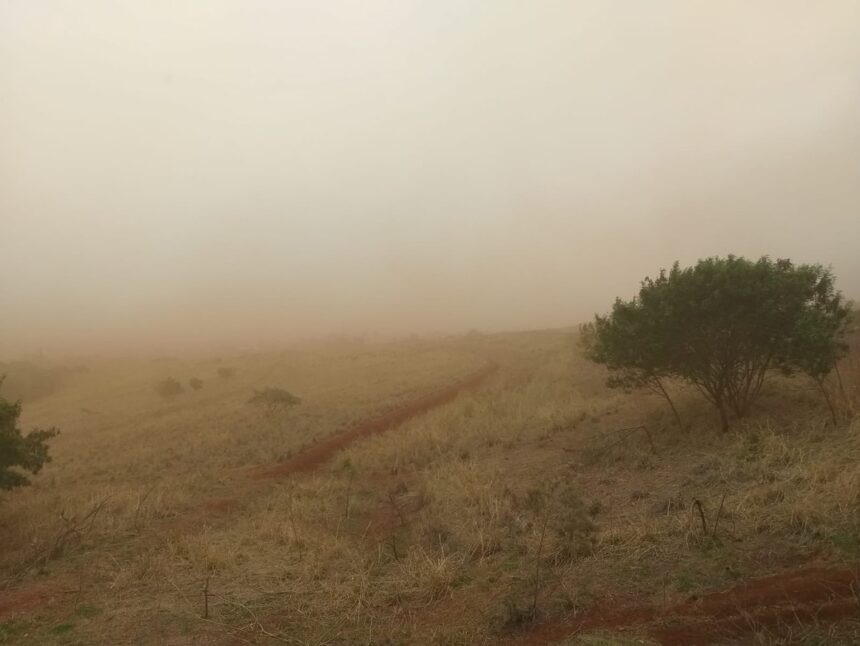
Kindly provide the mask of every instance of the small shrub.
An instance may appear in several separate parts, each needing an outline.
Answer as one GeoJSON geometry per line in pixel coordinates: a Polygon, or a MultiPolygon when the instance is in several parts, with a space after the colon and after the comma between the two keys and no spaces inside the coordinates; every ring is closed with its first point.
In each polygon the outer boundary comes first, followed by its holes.
{"type": "Polygon", "coordinates": [[[280,388],[268,387],[261,390],[255,390],[254,394],[248,401],[248,403],[262,407],[270,415],[289,409],[301,403],[301,399],[280,388]]]}
{"type": "Polygon", "coordinates": [[[188,384],[191,389],[195,391],[202,389],[203,385],[203,381],[199,378],[193,377],[189,380],[188,384]]]}
{"type": "Polygon", "coordinates": [[[182,393],[183,391],[182,385],[174,378],[167,378],[155,384],[155,390],[158,395],[165,398],[172,398],[182,393]]]}
{"type": "Polygon", "coordinates": [[[75,628],[75,624],[70,622],[65,622],[56,625],[51,628],[48,632],[54,635],[64,635],[70,632],[75,628]]]}
{"type": "Polygon", "coordinates": [[[229,379],[235,376],[236,372],[235,368],[227,366],[222,366],[217,369],[217,374],[219,378],[225,379],[229,379]]]}
{"type": "Polygon", "coordinates": [[[509,535],[517,541],[525,576],[521,579],[519,587],[506,602],[494,622],[499,629],[509,629],[517,625],[537,618],[551,577],[547,573],[552,567],[571,562],[593,553],[597,528],[589,514],[589,510],[579,497],[574,485],[565,479],[554,478],[543,482],[518,497],[512,491],[507,494],[511,502],[509,535]]]}

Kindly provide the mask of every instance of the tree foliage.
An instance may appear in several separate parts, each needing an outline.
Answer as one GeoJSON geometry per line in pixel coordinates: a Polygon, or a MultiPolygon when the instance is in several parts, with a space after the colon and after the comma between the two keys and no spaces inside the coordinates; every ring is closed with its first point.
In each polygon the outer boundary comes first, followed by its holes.
{"type": "Polygon", "coordinates": [[[253,395],[247,403],[259,406],[265,409],[268,415],[272,415],[279,411],[286,410],[300,404],[302,400],[298,397],[281,388],[272,387],[268,387],[261,390],[255,390],[253,395]]]}
{"type": "Polygon", "coordinates": [[[236,373],[235,368],[227,366],[222,366],[217,369],[217,374],[220,378],[225,379],[229,379],[233,377],[236,373]]]}
{"type": "MultiPolygon", "coordinates": [[[[49,455],[47,441],[59,433],[57,428],[35,429],[24,435],[18,426],[18,422],[22,409],[21,401],[11,402],[0,396],[0,490],[7,490],[29,484],[29,480],[20,470],[34,474],[39,472],[43,465],[51,459],[49,455]]],[[[0,378],[0,386],[4,380],[0,378]]]]}
{"type": "Polygon", "coordinates": [[[845,338],[852,310],[835,287],[833,274],[820,265],[794,265],[790,260],[762,258],[756,261],[730,256],[723,258],[708,258],[687,269],[676,263],[669,272],[662,270],[656,279],[645,278],[636,297],[630,301],[617,299],[609,315],[595,317],[594,322],[585,327],[583,336],[587,357],[610,368],[609,386],[627,388],[648,387],[660,392],[665,378],[679,378],[695,387],[719,412],[723,429],[727,428],[729,413],[742,418],[757,398],[768,375],[776,369],[788,374],[799,371],[819,379],[830,372],[847,349],[845,338]]]}
{"type": "Polygon", "coordinates": [[[197,377],[193,377],[189,379],[188,384],[191,389],[196,391],[203,388],[203,380],[197,377]]]}

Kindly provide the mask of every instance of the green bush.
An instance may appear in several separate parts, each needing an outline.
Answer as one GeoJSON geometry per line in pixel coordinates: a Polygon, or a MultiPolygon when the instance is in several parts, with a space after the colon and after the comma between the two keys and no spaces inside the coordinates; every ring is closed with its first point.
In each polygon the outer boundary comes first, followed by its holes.
{"type": "Polygon", "coordinates": [[[645,278],[636,297],[629,301],[617,299],[610,313],[583,327],[583,343],[588,357],[610,369],[609,386],[625,388],[647,387],[669,399],[664,383],[667,378],[679,378],[695,387],[718,410],[723,430],[728,428],[730,412],[739,418],[747,414],[771,371],[778,370],[790,374],[799,370],[819,380],[829,373],[846,350],[845,336],[852,316],[850,306],[835,288],[833,273],[819,265],[794,265],[788,260],[771,260],[766,257],[754,262],[740,257],[702,259],[693,267],[681,268],[677,262],[669,272],[662,270],[656,279],[645,278]]]}
{"type": "MultiPolygon", "coordinates": [[[[43,429],[35,429],[23,435],[17,424],[22,410],[21,401],[11,402],[0,396],[0,489],[6,490],[30,484],[28,478],[15,468],[35,474],[39,472],[43,465],[51,459],[48,453],[47,441],[58,434],[59,430],[55,428],[43,429]]],[[[0,378],[0,386],[4,380],[0,378]]]]}
{"type": "Polygon", "coordinates": [[[228,379],[234,377],[236,372],[235,368],[226,366],[222,366],[217,369],[217,374],[220,378],[224,379],[228,379]]]}
{"type": "Polygon", "coordinates": [[[286,410],[300,404],[302,400],[281,388],[268,387],[261,390],[255,390],[253,395],[247,403],[259,406],[265,409],[268,414],[272,415],[279,411],[286,410]]]}

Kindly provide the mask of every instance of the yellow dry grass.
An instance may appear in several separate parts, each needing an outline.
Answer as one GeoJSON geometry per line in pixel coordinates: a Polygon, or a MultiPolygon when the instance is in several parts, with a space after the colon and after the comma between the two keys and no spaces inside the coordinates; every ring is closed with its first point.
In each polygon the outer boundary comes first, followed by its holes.
{"type": "MultiPolygon", "coordinates": [[[[860,559],[860,427],[856,418],[833,425],[815,392],[799,379],[773,385],[755,415],[721,435],[710,411],[690,393],[676,389],[680,411],[692,428],[680,432],[657,399],[605,390],[602,372],[579,358],[570,331],[546,331],[379,345],[351,345],[220,359],[94,363],[55,394],[25,406],[25,425],[58,425],[64,430],[53,446],[54,460],[28,489],[2,497],[1,599],[39,598],[0,619],[0,643],[211,644],[495,643],[523,631],[534,608],[540,621],[574,614],[609,596],[669,605],[694,593],[814,559],[839,562],[860,559]],[[243,468],[281,460],[319,439],[471,373],[489,359],[502,368],[482,387],[393,430],[357,443],[314,472],[248,486],[243,468]],[[244,405],[254,387],[284,387],[303,398],[303,404],[280,417],[269,418],[244,405]],[[164,402],[151,387],[165,376],[204,378],[205,388],[164,402]],[[228,381],[214,377],[219,365],[235,366],[237,375],[228,381]],[[692,501],[703,506],[710,532],[703,532],[692,501]],[[617,433],[644,423],[654,447],[643,432],[617,433]],[[71,523],[78,530],[52,549],[71,523]],[[81,520],[103,499],[96,518],[81,520]]],[[[857,387],[848,362],[843,370],[846,413],[857,387]]],[[[618,643],[597,633],[578,643],[618,643]]]]}

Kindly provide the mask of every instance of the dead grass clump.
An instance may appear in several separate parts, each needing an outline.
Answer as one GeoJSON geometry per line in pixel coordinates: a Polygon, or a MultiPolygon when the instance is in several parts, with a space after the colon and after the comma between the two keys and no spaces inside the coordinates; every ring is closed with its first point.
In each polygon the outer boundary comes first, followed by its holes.
{"type": "Polygon", "coordinates": [[[856,523],[860,499],[860,445],[854,425],[831,431],[826,442],[822,442],[816,430],[797,428],[781,433],[765,422],[748,437],[739,442],[736,449],[743,458],[749,472],[755,475],[754,484],[738,495],[736,502],[737,512],[745,520],[756,527],[779,531],[801,532],[806,535],[825,536],[841,527],[856,523]]]}
{"type": "Polygon", "coordinates": [[[450,595],[464,574],[464,563],[462,554],[427,551],[422,546],[416,546],[410,550],[404,559],[400,562],[399,575],[403,579],[404,583],[402,590],[414,600],[420,602],[431,602],[439,600],[450,595]]]}

